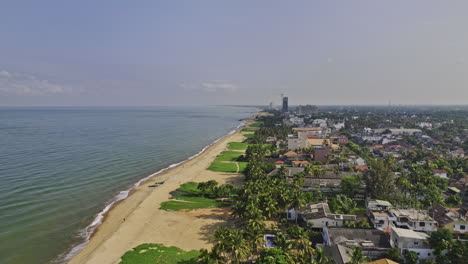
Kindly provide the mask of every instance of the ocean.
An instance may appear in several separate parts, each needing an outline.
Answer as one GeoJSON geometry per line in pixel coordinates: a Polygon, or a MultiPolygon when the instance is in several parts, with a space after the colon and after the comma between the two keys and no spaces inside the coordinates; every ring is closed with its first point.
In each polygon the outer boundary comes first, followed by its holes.
{"type": "Polygon", "coordinates": [[[62,263],[72,249],[77,250],[100,222],[102,214],[116,200],[125,198],[131,188],[141,180],[152,174],[195,155],[211,143],[232,131],[242,123],[238,120],[248,117],[254,112],[255,108],[221,106],[199,107],[164,107],[126,108],[45,107],[35,108],[0,108],[0,264],[62,263]]]}

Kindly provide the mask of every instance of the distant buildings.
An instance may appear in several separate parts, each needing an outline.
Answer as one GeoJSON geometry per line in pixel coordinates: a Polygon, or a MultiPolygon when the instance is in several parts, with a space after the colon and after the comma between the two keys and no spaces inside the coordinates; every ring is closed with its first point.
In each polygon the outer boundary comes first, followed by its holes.
{"type": "Polygon", "coordinates": [[[379,134],[384,134],[388,132],[393,135],[401,135],[405,134],[407,135],[420,134],[423,132],[419,129],[403,128],[383,128],[379,129],[373,129],[374,133],[379,134]]]}
{"type": "Polygon", "coordinates": [[[288,112],[288,97],[283,97],[282,100],[282,112],[284,113],[288,112]]]}
{"type": "Polygon", "coordinates": [[[318,112],[318,107],[314,105],[304,105],[306,106],[299,105],[296,110],[297,114],[300,115],[310,115],[317,114],[318,112]]]}

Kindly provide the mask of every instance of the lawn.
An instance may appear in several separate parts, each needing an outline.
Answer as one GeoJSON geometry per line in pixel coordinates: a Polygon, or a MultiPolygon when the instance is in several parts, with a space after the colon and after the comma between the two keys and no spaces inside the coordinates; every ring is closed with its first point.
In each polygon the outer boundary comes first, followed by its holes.
{"type": "Polygon", "coordinates": [[[193,182],[189,182],[181,185],[176,191],[178,191],[170,198],[175,200],[168,201],[161,203],[160,209],[165,210],[179,211],[184,210],[191,210],[205,208],[224,207],[228,205],[226,203],[216,199],[212,199],[201,196],[201,191],[197,189],[198,183],[193,182]]]}
{"type": "Polygon", "coordinates": [[[197,250],[185,251],[179,248],[173,246],[171,247],[167,247],[161,244],[143,244],[138,246],[127,252],[122,256],[120,264],[150,264],[157,263],[178,264],[182,263],[187,264],[193,264],[197,263],[197,259],[201,252],[197,250]]]}
{"type": "Polygon", "coordinates": [[[238,162],[240,168],[240,172],[242,172],[242,174],[245,170],[248,164],[248,162],[238,162]]]}
{"type": "Polygon", "coordinates": [[[257,122],[250,124],[249,127],[258,127],[263,126],[264,122],[262,121],[257,121],[257,122]]]}
{"type": "Polygon", "coordinates": [[[228,144],[228,148],[231,150],[245,150],[247,149],[248,143],[242,142],[231,142],[228,144]]]}
{"type": "Polygon", "coordinates": [[[243,152],[231,151],[223,151],[221,154],[216,157],[215,161],[234,161],[242,155],[244,154],[243,152]]]}
{"type": "Polygon", "coordinates": [[[240,131],[245,132],[255,132],[255,130],[253,129],[249,129],[245,128],[240,131]]]}
{"type": "Polygon", "coordinates": [[[208,169],[209,170],[219,172],[223,172],[236,173],[237,171],[237,167],[235,163],[231,162],[222,162],[214,161],[210,166],[208,169]]]}
{"type": "Polygon", "coordinates": [[[247,138],[254,138],[255,134],[254,136],[254,133],[244,133],[243,136],[247,138]]]}

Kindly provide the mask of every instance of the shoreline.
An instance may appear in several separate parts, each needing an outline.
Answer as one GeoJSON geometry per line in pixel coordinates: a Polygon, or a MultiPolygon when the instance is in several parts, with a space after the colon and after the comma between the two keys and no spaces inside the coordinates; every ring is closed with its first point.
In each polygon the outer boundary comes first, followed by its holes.
{"type": "MultiPolygon", "coordinates": [[[[90,225],[89,225],[82,231],[86,233],[85,241],[75,246],[68,252],[61,257],[63,263],[95,263],[90,260],[91,255],[97,251],[101,245],[119,229],[120,225],[115,226],[115,211],[122,207],[126,207],[125,203],[130,204],[129,199],[135,200],[135,196],[138,196],[139,200],[137,204],[139,205],[145,201],[151,193],[156,192],[163,194],[162,187],[165,183],[157,187],[151,188],[148,187],[150,181],[166,181],[171,179],[176,170],[183,170],[186,164],[198,161],[209,161],[209,165],[215,157],[205,157],[212,152],[220,152],[225,149],[227,143],[234,141],[234,136],[238,135],[242,136],[241,131],[257,114],[258,112],[246,118],[242,119],[240,124],[233,130],[206,146],[196,154],[182,161],[170,165],[136,182],[133,186],[126,190],[119,192],[109,204],[100,212],[99,212],[90,225]],[[114,222],[114,228],[108,229],[109,222],[114,222]],[[216,151],[221,146],[223,146],[221,151],[216,151]],[[98,244],[93,242],[99,240],[98,244]],[[106,228],[102,227],[106,224],[106,228]]],[[[127,210],[127,216],[133,214],[136,208],[134,206],[127,210]]],[[[126,251],[117,253],[118,257],[115,261],[119,262],[121,257],[126,251]]],[[[182,182],[187,182],[191,179],[186,179],[182,182]]],[[[209,171],[205,169],[210,174],[214,173],[209,171]]],[[[127,219],[124,217],[122,223],[127,219]]],[[[165,194],[169,197],[169,192],[165,194]]],[[[155,241],[146,241],[150,243],[155,241]]],[[[110,261],[109,263],[116,263],[110,261]]]]}

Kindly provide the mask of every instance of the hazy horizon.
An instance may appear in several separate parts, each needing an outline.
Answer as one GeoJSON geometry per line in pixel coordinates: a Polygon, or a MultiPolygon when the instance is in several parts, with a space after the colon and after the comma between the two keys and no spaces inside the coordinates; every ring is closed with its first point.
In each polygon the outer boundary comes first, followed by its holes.
{"type": "Polygon", "coordinates": [[[370,0],[342,1],[222,1],[93,1],[65,2],[57,0],[41,1],[4,1],[0,10],[0,59],[0,106],[117,106],[204,105],[266,105],[271,101],[279,105],[281,92],[289,97],[290,105],[308,104],[325,105],[388,105],[389,101],[394,105],[468,105],[468,35],[464,33],[468,25],[468,2],[459,0],[445,2],[433,0],[397,1],[374,1],[370,0]]]}

